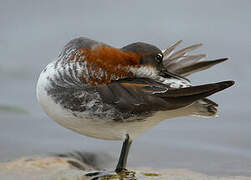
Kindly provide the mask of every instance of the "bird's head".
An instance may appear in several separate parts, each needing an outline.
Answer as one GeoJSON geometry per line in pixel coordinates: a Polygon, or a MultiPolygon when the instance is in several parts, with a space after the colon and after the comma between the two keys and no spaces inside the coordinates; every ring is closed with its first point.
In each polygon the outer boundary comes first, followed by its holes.
{"type": "Polygon", "coordinates": [[[121,51],[127,52],[131,52],[139,54],[141,54],[139,63],[141,67],[147,67],[156,69],[157,71],[161,71],[162,68],[163,70],[163,54],[161,50],[155,46],[153,45],[141,42],[136,42],[138,43],[133,43],[121,48],[121,51]]]}
{"type": "Polygon", "coordinates": [[[134,53],[141,54],[139,62],[139,67],[130,69],[135,73],[133,74],[135,74],[141,77],[148,77],[161,76],[166,78],[170,78],[181,79],[186,81],[190,81],[189,80],[185,78],[171,72],[167,71],[163,64],[163,60],[164,56],[161,50],[157,47],[153,45],[147,43],[141,42],[137,42],[128,45],[120,49],[121,51],[128,52],[132,52],[134,53]]]}

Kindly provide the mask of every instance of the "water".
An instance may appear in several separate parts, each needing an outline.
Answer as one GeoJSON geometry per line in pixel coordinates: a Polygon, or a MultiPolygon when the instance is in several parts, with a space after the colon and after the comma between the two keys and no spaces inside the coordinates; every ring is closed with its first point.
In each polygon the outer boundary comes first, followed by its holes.
{"type": "Polygon", "coordinates": [[[99,153],[104,152],[111,156],[111,162],[109,167],[113,167],[119,154],[121,142],[97,140],[79,135],[58,125],[44,114],[36,101],[35,92],[36,81],[40,72],[59,52],[63,45],[73,38],[81,35],[102,41],[117,47],[136,41],[145,41],[154,44],[163,49],[181,38],[185,41],[185,45],[202,42],[204,46],[196,52],[208,53],[208,59],[223,57],[230,57],[229,61],[204,72],[191,76],[192,83],[197,84],[233,79],[237,82],[235,86],[213,96],[213,100],[220,104],[220,113],[218,118],[207,119],[193,118],[182,118],[165,121],[143,135],[134,141],[129,157],[129,166],[137,167],[164,168],[185,168],[216,175],[251,175],[251,140],[250,85],[250,63],[251,57],[250,50],[251,46],[250,1],[210,1],[206,2],[196,1],[179,1],[175,2],[163,1],[154,1],[150,2],[142,1],[80,1],[16,1],[1,2],[0,11],[0,80],[1,84],[0,93],[0,161],[8,160],[23,156],[55,152],[69,152],[75,150],[80,150],[99,153]]]}

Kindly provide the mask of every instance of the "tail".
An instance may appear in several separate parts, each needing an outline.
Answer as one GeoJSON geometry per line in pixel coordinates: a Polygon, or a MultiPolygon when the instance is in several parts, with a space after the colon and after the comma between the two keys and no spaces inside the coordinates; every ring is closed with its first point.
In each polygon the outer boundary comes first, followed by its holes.
{"type": "Polygon", "coordinates": [[[218,104],[206,98],[205,98],[197,101],[190,105],[191,106],[186,107],[187,115],[189,116],[206,117],[215,117],[217,116],[218,108],[217,110],[218,104]]]}
{"type": "MultiPolygon", "coordinates": [[[[202,46],[202,44],[196,44],[182,49],[175,52],[173,51],[182,43],[182,39],[165,50],[163,53],[164,54],[163,63],[166,69],[166,70],[181,76],[185,77],[196,72],[202,71],[227,60],[227,58],[222,58],[214,60],[200,61],[202,59],[207,56],[205,54],[189,55],[188,53],[202,46]]],[[[194,102],[190,105],[184,108],[185,110],[185,114],[194,116],[198,116],[209,117],[216,116],[218,104],[206,98],[207,96],[224,89],[233,85],[234,84],[233,80],[226,83],[216,83],[216,86],[212,84],[208,86],[194,87],[195,89],[199,90],[204,87],[212,88],[218,86],[218,90],[214,90],[204,93],[200,93],[196,95],[195,94],[190,97],[186,96],[187,97],[181,97],[178,99],[184,99],[189,98],[193,99],[202,96],[200,97],[205,97],[194,102]]],[[[195,92],[195,91],[191,89],[191,92],[195,92]]]]}

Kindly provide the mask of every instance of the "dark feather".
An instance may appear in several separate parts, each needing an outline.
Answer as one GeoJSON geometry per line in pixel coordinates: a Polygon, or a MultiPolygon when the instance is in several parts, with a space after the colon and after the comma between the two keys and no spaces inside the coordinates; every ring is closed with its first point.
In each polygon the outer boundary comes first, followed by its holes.
{"type": "Polygon", "coordinates": [[[198,61],[207,56],[204,54],[197,54],[199,55],[195,55],[183,56],[180,61],[179,59],[179,61],[178,63],[175,61],[173,61],[169,62],[167,67],[169,68],[167,69],[172,69],[172,71],[176,71],[175,70],[183,67],[186,66],[193,64],[198,61]]]}
{"type": "Polygon", "coordinates": [[[180,68],[174,71],[174,73],[175,73],[179,74],[183,76],[187,76],[193,73],[201,71],[209,68],[213,66],[222,62],[226,61],[229,58],[224,58],[220,59],[209,61],[196,62],[196,63],[186,66],[180,68]]]}
{"type": "Polygon", "coordinates": [[[190,46],[186,48],[180,50],[171,55],[168,59],[171,61],[173,61],[177,59],[178,59],[183,56],[187,53],[196,49],[202,46],[202,44],[196,44],[191,46],[190,46]]]}
{"type": "Polygon", "coordinates": [[[102,98],[105,103],[111,104],[123,112],[137,113],[154,111],[165,110],[171,110],[183,107],[193,103],[197,100],[204,98],[233,85],[233,81],[227,81],[216,83],[198,86],[189,87],[185,88],[173,89],[169,89],[167,86],[150,79],[142,78],[137,79],[130,79],[115,81],[105,86],[101,86],[98,88],[102,98]]]}
{"type": "Polygon", "coordinates": [[[174,49],[183,41],[179,41],[173,45],[163,52],[164,56],[163,60],[163,64],[167,71],[172,72],[179,75],[184,77],[196,72],[204,70],[213,66],[219,63],[223,62],[227,60],[227,58],[224,58],[211,61],[202,61],[200,62],[198,61],[205,57],[205,54],[193,55],[188,55],[186,54],[200,47],[203,44],[197,44],[184,48],[173,53],[174,49]]]}
{"type": "Polygon", "coordinates": [[[163,52],[164,57],[168,57],[178,45],[182,43],[182,40],[180,40],[168,48],[163,52]]]}

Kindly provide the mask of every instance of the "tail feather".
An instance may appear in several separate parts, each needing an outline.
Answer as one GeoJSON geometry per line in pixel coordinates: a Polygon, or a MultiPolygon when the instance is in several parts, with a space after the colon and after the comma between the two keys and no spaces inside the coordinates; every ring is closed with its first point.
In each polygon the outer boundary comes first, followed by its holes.
{"type": "MultiPolygon", "coordinates": [[[[179,112],[181,110],[183,115],[201,116],[206,117],[216,116],[218,104],[206,98],[207,97],[213,94],[229,87],[233,85],[235,81],[226,81],[217,83],[209,84],[178,89],[169,89],[166,93],[158,94],[157,95],[166,100],[169,104],[168,110],[179,108],[179,112]]],[[[167,72],[170,72],[178,76],[185,77],[197,72],[207,69],[215,65],[227,60],[227,58],[223,58],[214,60],[206,61],[200,61],[206,56],[205,54],[189,55],[188,53],[202,46],[202,44],[196,44],[182,49],[174,52],[178,45],[182,44],[182,39],[163,51],[164,58],[163,59],[163,64],[167,72]]]]}
{"type": "Polygon", "coordinates": [[[218,109],[217,110],[218,105],[214,102],[208,99],[204,98],[197,101],[191,105],[187,107],[187,111],[188,111],[190,116],[207,117],[215,117],[217,115],[218,109]]]}

